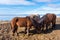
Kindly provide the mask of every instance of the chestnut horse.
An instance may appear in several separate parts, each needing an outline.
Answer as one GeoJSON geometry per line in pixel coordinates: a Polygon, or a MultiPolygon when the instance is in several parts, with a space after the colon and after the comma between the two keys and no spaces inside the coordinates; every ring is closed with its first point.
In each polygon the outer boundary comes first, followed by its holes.
{"type": "Polygon", "coordinates": [[[56,22],[56,15],[55,14],[51,14],[49,13],[40,18],[40,22],[39,20],[40,25],[41,26],[42,26],[43,30],[45,25],[46,28],[46,32],[47,30],[49,25],[52,23],[52,29],[55,28],[56,22]]]}
{"type": "MultiPolygon", "coordinates": [[[[35,15],[31,18],[30,16],[22,17],[16,17],[11,20],[11,28],[14,30],[12,31],[14,36],[15,32],[17,32],[18,26],[19,27],[25,27],[25,33],[26,31],[28,36],[29,35],[29,31],[31,27],[31,26],[35,26],[36,29],[36,26],[33,20],[34,17],[34,19],[37,18],[38,19],[41,17],[35,15]],[[38,18],[38,17],[39,17],[39,18],[38,18]]],[[[17,33],[17,34],[18,34],[19,33],[17,33]]]]}
{"type": "MultiPolygon", "coordinates": [[[[25,27],[25,33],[26,31],[27,29],[27,36],[29,32],[30,27],[31,29],[32,24],[31,19],[30,21],[28,17],[21,17],[23,18],[19,17],[14,17],[16,18],[13,18],[11,22],[11,26],[13,30],[13,36],[15,32],[17,32],[18,27],[25,27]]],[[[18,33],[17,34],[18,36],[18,33]]]]}

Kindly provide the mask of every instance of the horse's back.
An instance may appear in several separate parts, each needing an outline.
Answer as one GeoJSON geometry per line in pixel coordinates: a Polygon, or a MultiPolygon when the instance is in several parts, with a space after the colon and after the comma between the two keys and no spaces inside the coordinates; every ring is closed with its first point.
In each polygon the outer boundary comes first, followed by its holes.
{"type": "Polygon", "coordinates": [[[55,20],[56,19],[56,15],[54,14],[46,14],[50,21],[51,20],[55,20]]]}
{"type": "Polygon", "coordinates": [[[33,24],[32,23],[29,17],[17,17],[13,18],[11,22],[12,26],[16,25],[22,27],[29,25],[33,24]]]}

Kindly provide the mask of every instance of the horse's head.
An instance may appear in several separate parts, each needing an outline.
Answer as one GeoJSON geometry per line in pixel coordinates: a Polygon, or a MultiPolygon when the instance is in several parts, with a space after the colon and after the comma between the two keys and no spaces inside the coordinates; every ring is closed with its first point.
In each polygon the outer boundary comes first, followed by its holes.
{"type": "Polygon", "coordinates": [[[40,19],[40,15],[38,14],[31,14],[30,17],[31,18],[35,20],[35,21],[39,21],[40,19]]]}

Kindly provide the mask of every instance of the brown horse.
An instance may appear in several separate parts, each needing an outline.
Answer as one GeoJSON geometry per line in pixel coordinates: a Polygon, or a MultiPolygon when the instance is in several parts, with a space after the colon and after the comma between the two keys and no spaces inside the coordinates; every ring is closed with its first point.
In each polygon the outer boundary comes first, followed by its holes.
{"type": "Polygon", "coordinates": [[[13,36],[15,32],[17,32],[18,27],[25,27],[25,33],[27,29],[27,36],[29,32],[30,27],[31,29],[32,24],[31,20],[30,20],[26,17],[21,17],[23,18],[19,17],[17,17],[13,18],[13,20],[11,22],[11,26],[13,30],[13,36]]]}
{"type": "MultiPolygon", "coordinates": [[[[35,26],[36,29],[36,27],[33,20],[33,18],[35,19],[37,17],[38,20],[40,17],[39,18],[35,15],[31,18],[30,16],[27,16],[27,17],[16,17],[11,20],[11,26],[13,30],[13,36],[15,32],[17,32],[18,27],[25,27],[25,32],[27,32],[27,35],[29,35],[29,30],[30,30],[31,26],[35,26]]],[[[18,33],[17,33],[18,34],[18,33]]]]}
{"type": "Polygon", "coordinates": [[[40,20],[39,22],[41,27],[42,25],[44,30],[44,25],[46,28],[47,31],[49,25],[52,23],[52,29],[55,28],[56,20],[56,16],[57,15],[53,14],[47,13],[49,14],[44,15],[40,20]]]}
{"type": "Polygon", "coordinates": [[[51,24],[52,22],[52,29],[54,29],[56,25],[56,15],[55,14],[51,14],[50,13],[46,14],[46,15],[49,21],[50,22],[47,22],[51,24]]]}

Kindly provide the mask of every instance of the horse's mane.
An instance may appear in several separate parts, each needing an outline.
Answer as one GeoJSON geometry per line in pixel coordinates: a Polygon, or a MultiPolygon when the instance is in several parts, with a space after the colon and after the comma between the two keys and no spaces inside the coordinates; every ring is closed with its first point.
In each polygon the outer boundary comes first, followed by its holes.
{"type": "Polygon", "coordinates": [[[44,16],[40,18],[40,22],[39,20],[38,23],[42,23],[47,17],[45,14],[44,16]]]}

